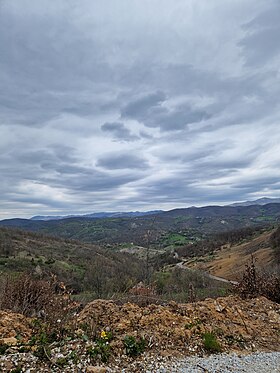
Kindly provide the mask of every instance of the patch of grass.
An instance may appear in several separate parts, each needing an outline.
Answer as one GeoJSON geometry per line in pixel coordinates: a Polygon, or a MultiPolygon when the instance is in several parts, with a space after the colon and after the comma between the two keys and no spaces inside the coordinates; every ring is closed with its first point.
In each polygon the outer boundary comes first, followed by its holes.
{"type": "Polygon", "coordinates": [[[72,360],[73,363],[76,364],[79,362],[79,357],[76,351],[74,349],[73,352],[72,350],[68,356],[69,359],[72,360]]]}
{"type": "Polygon", "coordinates": [[[185,237],[182,235],[178,233],[172,233],[170,234],[166,237],[166,239],[167,243],[172,244],[185,244],[187,241],[186,237],[185,237]]]}
{"type": "Polygon", "coordinates": [[[207,333],[203,334],[203,345],[205,349],[209,352],[213,353],[217,353],[221,352],[221,346],[216,337],[214,333],[208,332],[210,333],[207,333]]]}

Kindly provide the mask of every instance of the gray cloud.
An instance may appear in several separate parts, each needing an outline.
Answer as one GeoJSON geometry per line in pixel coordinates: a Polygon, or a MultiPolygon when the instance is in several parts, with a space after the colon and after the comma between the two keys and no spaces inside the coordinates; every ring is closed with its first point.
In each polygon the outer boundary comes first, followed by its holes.
{"type": "Polygon", "coordinates": [[[135,135],[133,135],[129,129],[125,127],[124,123],[114,122],[112,123],[105,123],[101,126],[101,130],[108,133],[111,133],[115,139],[123,141],[134,141],[139,139],[139,137],[135,135]]]}
{"type": "Polygon", "coordinates": [[[242,0],[226,3],[221,0],[177,1],[175,5],[168,0],[156,0],[152,2],[139,2],[127,0],[101,2],[64,0],[57,2],[29,0],[13,0],[0,2],[0,201],[3,217],[42,214],[55,214],[128,209],[169,208],[191,204],[219,202],[223,203],[263,196],[280,197],[279,148],[280,94],[279,0],[242,0]]]}
{"type": "Polygon", "coordinates": [[[172,109],[169,109],[162,105],[167,99],[163,92],[156,92],[156,93],[145,96],[130,102],[123,108],[121,114],[123,119],[127,117],[138,120],[148,127],[158,127],[164,131],[170,131],[184,129],[188,124],[193,123],[200,122],[205,119],[207,119],[211,116],[206,112],[201,110],[194,110],[188,105],[180,105],[172,109]]]}
{"type": "Polygon", "coordinates": [[[97,166],[107,169],[111,170],[122,169],[135,169],[144,170],[148,168],[149,167],[148,163],[145,159],[133,154],[112,154],[99,159],[97,162],[97,166]]]}
{"type": "Polygon", "coordinates": [[[277,1],[273,1],[270,8],[265,10],[255,17],[251,21],[244,25],[246,35],[240,44],[243,47],[246,58],[246,63],[249,65],[254,65],[261,66],[280,54],[280,45],[279,41],[280,27],[279,19],[280,9],[280,3],[277,1]]]}
{"type": "Polygon", "coordinates": [[[122,117],[135,118],[141,121],[145,119],[151,110],[155,111],[160,110],[164,110],[161,106],[162,102],[166,101],[166,97],[164,93],[159,91],[158,92],[147,95],[148,96],[141,97],[128,103],[122,110],[121,113],[122,117]]]}

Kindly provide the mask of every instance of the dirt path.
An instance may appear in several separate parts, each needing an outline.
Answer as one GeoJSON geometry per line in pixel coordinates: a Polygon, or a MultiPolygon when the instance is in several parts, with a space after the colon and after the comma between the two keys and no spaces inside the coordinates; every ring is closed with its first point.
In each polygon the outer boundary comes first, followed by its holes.
{"type": "MultiPolygon", "coordinates": [[[[227,280],[227,279],[220,277],[209,274],[208,272],[202,271],[203,274],[207,277],[214,280],[226,283],[229,283],[233,285],[238,285],[238,282],[236,281],[227,280]]],[[[182,269],[192,271],[194,270],[184,265],[184,262],[180,262],[176,264],[176,266],[182,269]]]]}

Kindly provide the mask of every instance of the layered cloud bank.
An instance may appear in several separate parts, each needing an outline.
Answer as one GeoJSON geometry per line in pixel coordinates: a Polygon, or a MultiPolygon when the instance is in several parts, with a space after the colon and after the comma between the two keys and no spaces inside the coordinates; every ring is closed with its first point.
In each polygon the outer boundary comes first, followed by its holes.
{"type": "Polygon", "coordinates": [[[260,196],[276,197],[280,196],[280,133],[279,129],[280,113],[280,42],[280,4],[278,0],[199,1],[137,0],[80,1],[64,0],[53,2],[45,0],[1,0],[0,5],[0,192],[1,218],[42,214],[73,213],[106,210],[166,209],[194,204],[224,203],[240,200],[254,199],[260,196]]]}

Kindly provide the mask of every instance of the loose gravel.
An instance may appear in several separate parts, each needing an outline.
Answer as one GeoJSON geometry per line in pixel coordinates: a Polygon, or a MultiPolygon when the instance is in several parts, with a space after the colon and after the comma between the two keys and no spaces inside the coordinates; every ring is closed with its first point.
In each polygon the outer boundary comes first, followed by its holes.
{"type": "Polygon", "coordinates": [[[271,352],[269,353],[261,352],[247,355],[228,354],[212,355],[208,357],[192,357],[174,361],[168,365],[158,364],[155,366],[147,367],[146,373],[203,373],[222,373],[235,372],[258,373],[280,373],[280,352],[271,352]]]}
{"type": "MultiPolygon", "coordinates": [[[[147,354],[136,360],[126,365],[126,368],[122,368],[121,365],[116,363],[110,366],[103,365],[107,373],[201,373],[228,373],[232,372],[236,373],[240,372],[253,373],[280,373],[280,352],[260,352],[246,355],[228,354],[211,355],[206,357],[200,357],[196,356],[179,359],[162,357],[155,354],[152,356],[147,354]]],[[[38,367],[37,362],[37,358],[28,352],[27,354],[16,354],[10,355],[9,361],[14,363],[14,367],[21,367],[20,371],[26,373],[52,372],[73,373],[84,373],[93,370],[87,370],[91,363],[85,356],[81,356],[81,360],[77,365],[70,362],[64,367],[48,367],[47,365],[38,367]]],[[[12,372],[14,368],[5,364],[5,357],[2,356],[0,367],[0,372],[12,372]]],[[[97,366],[94,371],[99,372],[100,371],[97,366]]]]}

